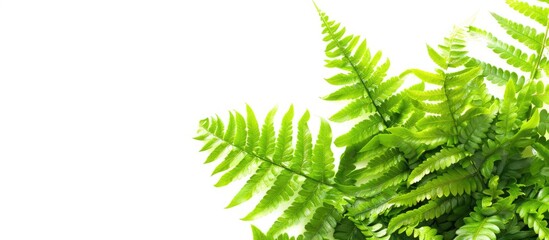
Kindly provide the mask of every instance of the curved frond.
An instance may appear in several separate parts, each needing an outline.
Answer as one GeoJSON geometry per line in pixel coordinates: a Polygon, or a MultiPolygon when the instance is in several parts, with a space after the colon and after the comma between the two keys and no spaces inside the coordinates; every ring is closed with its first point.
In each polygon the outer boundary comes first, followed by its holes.
{"type": "Polygon", "coordinates": [[[462,226],[456,231],[457,235],[456,240],[482,239],[486,239],[495,240],[497,236],[500,232],[504,225],[502,219],[497,215],[486,217],[476,212],[471,212],[470,216],[464,219],[465,225],[462,226]]]}
{"type": "Polygon", "coordinates": [[[437,218],[443,215],[452,211],[456,207],[464,204],[468,199],[461,196],[451,197],[433,200],[422,206],[418,208],[411,210],[399,215],[393,217],[389,223],[388,228],[388,232],[394,232],[405,226],[409,227],[413,227],[421,222],[426,221],[437,218]]]}
{"type": "Polygon", "coordinates": [[[339,191],[334,184],[334,159],[331,149],[332,139],[330,127],[326,121],[322,121],[320,127],[316,143],[312,145],[312,137],[307,124],[310,117],[308,111],[302,116],[297,125],[296,139],[294,139],[293,125],[294,111],[293,106],[284,114],[277,135],[275,135],[274,119],[276,112],[276,108],[269,112],[260,131],[258,124],[252,109],[247,105],[247,118],[237,112],[232,112],[229,119],[229,123],[225,126],[219,117],[211,118],[201,121],[197,138],[205,142],[205,150],[211,149],[207,162],[212,162],[218,159],[224,159],[215,167],[214,174],[225,172],[215,186],[224,186],[236,180],[252,175],[229,204],[228,208],[236,206],[261,193],[266,193],[252,211],[242,219],[249,220],[266,215],[289,204],[290,205],[273,225],[267,236],[279,237],[284,229],[307,222],[306,236],[312,236],[321,235],[332,230],[341,216],[340,212],[327,203],[326,195],[330,191],[339,191]]]}
{"type": "Polygon", "coordinates": [[[458,162],[471,154],[460,148],[445,148],[439,152],[423,161],[420,165],[413,169],[408,178],[408,185],[418,182],[426,175],[432,172],[444,169],[458,162]]]}
{"type": "Polygon", "coordinates": [[[476,177],[476,173],[473,173],[461,168],[450,168],[447,172],[409,192],[398,196],[393,199],[389,202],[398,205],[412,206],[426,199],[435,199],[452,195],[453,196],[461,195],[465,193],[468,194],[479,189],[481,185],[476,177]]]}

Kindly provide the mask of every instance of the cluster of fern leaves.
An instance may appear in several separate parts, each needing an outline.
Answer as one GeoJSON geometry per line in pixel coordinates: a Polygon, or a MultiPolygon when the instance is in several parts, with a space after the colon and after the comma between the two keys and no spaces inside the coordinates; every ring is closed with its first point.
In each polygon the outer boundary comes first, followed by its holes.
{"type": "Polygon", "coordinates": [[[275,129],[276,108],[268,113],[263,123],[258,123],[253,110],[248,106],[246,113],[232,112],[227,124],[218,117],[201,120],[197,139],[206,142],[201,151],[210,150],[206,163],[220,159],[213,174],[223,173],[216,186],[224,186],[238,179],[249,178],[227,207],[237,206],[257,195],[264,196],[243,220],[252,220],[265,215],[279,213],[278,219],[264,232],[253,226],[254,239],[488,239],[549,239],[549,135],[549,114],[544,108],[549,102],[549,46],[549,1],[543,0],[533,5],[516,0],[507,0],[508,6],[532,20],[524,24],[496,14],[492,15],[513,42],[507,43],[491,32],[477,27],[458,28],[437,47],[426,48],[437,69],[408,69],[398,76],[386,76],[390,65],[379,52],[372,52],[365,41],[358,36],[346,34],[346,30],[319,10],[326,45],[327,67],[338,69],[339,73],[325,80],[338,89],[326,96],[324,100],[345,102],[345,106],[329,119],[333,122],[348,122],[354,125],[349,131],[333,140],[329,123],[322,119],[317,135],[311,132],[308,125],[310,114],[306,112],[296,117],[293,106],[284,113],[280,125],[275,129]],[[487,47],[508,64],[500,66],[470,56],[467,50],[467,39],[483,39],[487,47]],[[487,89],[487,83],[505,86],[503,98],[492,96],[487,89]],[[332,143],[345,149],[339,161],[335,161],[332,150],[332,143]],[[402,86],[404,79],[420,83],[406,88],[402,86]],[[289,236],[288,229],[300,229],[298,236],[289,236]]]}

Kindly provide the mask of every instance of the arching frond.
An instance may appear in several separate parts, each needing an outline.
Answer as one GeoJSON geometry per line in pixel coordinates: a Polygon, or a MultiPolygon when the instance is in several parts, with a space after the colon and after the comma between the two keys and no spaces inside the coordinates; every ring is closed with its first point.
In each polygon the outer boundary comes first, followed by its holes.
{"type": "Polygon", "coordinates": [[[457,235],[456,240],[481,239],[486,239],[495,240],[502,227],[503,229],[503,222],[501,218],[496,215],[487,217],[480,214],[476,212],[472,212],[470,216],[464,219],[465,224],[456,231],[457,235]]]}
{"type": "Polygon", "coordinates": [[[264,196],[250,213],[242,219],[251,220],[269,214],[285,205],[289,205],[271,228],[267,236],[278,237],[287,228],[307,222],[305,230],[305,237],[321,235],[332,230],[341,216],[341,213],[325,203],[325,197],[330,190],[338,191],[334,184],[334,161],[331,149],[332,136],[330,127],[326,121],[321,122],[316,144],[312,145],[312,138],[308,127],[309,113],[305,112],[297,124],[297,135],[293,131],[294,108],[290,107],[283,117],[277,134],[275,135],[274,119],[277,109],[270,110],[260,131],[254,112],[251,108],[247,106],[246,118],[238,112],[231,113],[229,121],[225,128],[219,117],[211,118],[201,121],[198,138],[206,143],[204,149],[213,149],[208,158],[208,163],[220,158],[224,159],[215,167],[214,174],[225,172],[215,186],[224,186],[236,180],[251,175],[249,179],[235,196],[227,207],[233,207],[249,200],[254,196],[265,192],[264,196]]]}
{"type": "Polygon", "coordinates": [[[460,148],[445,148],[439,152],[423,161],[420,165],[413,169],[408,178],[408,185],[418,182],[426,175],[430,173],[435,171],[444,169],[458,162],[471,154],[460,148]]]}
{"type": "Polygon", "coordinates": [[[394,203],[396,205],[412,206],[426,199],[435,199],[452,195],[453,196],[463,195],[464,193],[469,194],[474,191],[478,190],[481,186],[481,184],[475,176],[476,173],[471,173],[464,169],[456,168],[450,168],[447,172],[419,187],[407,193],[399,195],[391,200],[390,203],[394,203]]]}
{"type": "Polygon", "coordinates": [[[426,204],[402,214],[393,217],[389,223],[388,230],[390,232],[394,232],[398,230],[404,226],[411,227],[415,226],[421,222],[426,221],[437,218],[445,214],[451,212],[455,208],[463,204],[468,201],[468,197],[456,196],[458,197],[449,197],[430,201],[426,204]]]}

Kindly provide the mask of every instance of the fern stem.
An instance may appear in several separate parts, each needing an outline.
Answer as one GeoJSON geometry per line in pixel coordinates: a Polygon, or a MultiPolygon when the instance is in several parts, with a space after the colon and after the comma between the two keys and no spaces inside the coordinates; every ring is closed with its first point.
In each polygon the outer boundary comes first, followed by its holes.
{"type": "Polygon", "coordinates": [[[335,189],[342,193],[345,193],[335,185],[333,184],[327,183],[321,180],[313,178],[305,174],[306,173],[296,171],[282,164],[277,163],[270,159],[266,157],[263,157],[259,156],[253,152],[248,152],[240,147],[236,146],[229,142],[217,136],[208,130],[209,129],[202,128],[212,136],[220,141],[223,141],[234,149],[238,150],[242,153],[250,155],[255,158],[265,162],[267,162],[272,165],[283,169],[286,171],[291,172],[291,173],[305,178],[318,183],[335,189]]]}

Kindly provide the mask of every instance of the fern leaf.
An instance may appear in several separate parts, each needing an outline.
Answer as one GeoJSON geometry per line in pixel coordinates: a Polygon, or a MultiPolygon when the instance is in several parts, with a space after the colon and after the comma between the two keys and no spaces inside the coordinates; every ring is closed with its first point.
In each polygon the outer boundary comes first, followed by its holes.
{"type": "Polygon", "coordinates": [[[258,166],[258,162],[254,160],[252,156],[248,155],[246,155],[236,166],[228,171],[220,177],[218,181],[215,185],[216,187],[220,187],[225,186],[236,180],[240,179],[248,175],[256,170],[258,166]]]}
{"type": "MultiPolygon", "coordinates": [[[[443,132],[438,129],[433,128],[424,130],[423,131],[413,132],[406,128],[400,127],[395,127],[387,130],[396,136],[397,136],[404,141],[411,143],[414,145],[424,145],[431,149],[436,147],[444,143],[448,140],[448,136],[443,132]]],[[[391,146],[386,144],[385,144],[387,146],[391,146]]]]}
{"type": "Polygon", "coordinates": [[[374,101],[382,102],[384,101],[394,94],[402,84],[404,80],[399,77],[393,77],[381,83],[376,89],[372,91],[371,98],[376,100],[374,101]]]}
{"type": "Polygon", "coordinates": [[[255,173],[246,183],[233,198],[226,208],[231,208],[247,201],[254,195],[260,192],[264,189],[273,184],[275,176],[277,176],[283,170],[280,168],[275,168],[272,163],[267,162],[263,162],[255,173]]]}
{"type": "Polygon", "coordinates": [[[277,164],[281,164],[290,161],[292,157],[293,152],[292,145],[293,147],[292,138],[293,134],[293,130],[292,121],[293,123],[294,109],[292,105],[283,117],[280,130],[277,139],[275,151],[273,157],[273,162],[277,164]]]}
{"type": "Polygon", "coordinates": [[[363,98],[360,98],[353,101],[346,106],[338,112],[333,115],[330,119],[331,121],[338,122],[343,122],[355,119],[359,117],[364,116],[371,113],[375,111],[375,110],[368,100],[363,98]]]}
{"type": "Polygon", "coordinates": [[[448,67],[448,63],[445,58],[438,53],[435,49],[428,45],[427,46],[428,54],[435,64],[436,63],[440,68],[445,69],[449,68],[448,67]]]}
{"type": "Polygon", "coordinates": [[[327,121],[322,120],[318,136],[317,141],[313,150],[312,165],[311,178],[317,179],[319,181],[324,183],[328,183],[335,174],[333,171],[334,166],[333,161],[334,163],[333,152],[331,151],[332,135],[331,129],[327,121]]]}
{"type": "Polygon", "coordinates": [[[336,226],[338,221],[340,220],[341,216],[337,210],[333,206],[329,205],[324,205],[316,210],[311,220],[305,227],[305,234],[304,232],[305,239],[316,240],[323,240],[327,236],[334,230],[336,226]]]}
{"type": "Polygon", "coordinates": [[[492,34],[480,29],[474,27],[470,27],[470,31],[475,34],[482,36],[488,40],[488,46],[493,52],[497,54],[503,59],[510,65],[520,69],[526,72],[532,72],[535,68],[533,64],[534,59],[536,55],[529,55],[525,53],[520,49],[508,44],[503,42],[496,37],[492,34]]]}
{"type": "Polygon", "coordinates": [[[303,172],[309,172],[312,164],[311,160],[313,152],[312,145],[312,136],[308,127],[307,123],[310,119],[310,115],[308,111],[306,111],[301,118],[298,123],[298,129],[297,140],[294,153],[294,158],[289,168],[296,172],[302,171],[303,172]]]}
{"type": "Polygon", "coordinates": [[[515,39],[524,44],[531,49],[535,51],[539,51],[542,47],[544,43],[543,42],[544,38],[543,34],[538,34],[535,28],[529,27],[530,26],[525,26],[519,23],[512,21],[497,14],[493,13],[491,14],[497,21],[507,32],[511,36],[515,39]]]}
{"type": "Polygon", "coordinates": [[[444,214],[451,212],[454,208],[462,204],[468,200],[463,197],[459,196],[457,197],[453,197],[438,199],[431,201],[424,205],[418,208],[408,211],[405,213],[393,217],[389,223],[388,227],[388,231],[391,233],[396,231],[402,227],[407,226],[411,227],[415,226],[421,222],[437,218],[444,214]]]}
{"type": "Polygon", "coordinates": [[[380,132],[380,130],[384,128],[384,125],[382,120],[379,116],[375,115],[367,119],[362,121],[357,124],[348,132],[340,136],[334,141],[335,145],[340,147],[353,145],[359,143],[368,139],[380,132]]]}
{"type": "Polygon", "coordinates": [[[409,192],[398,196],[393,199],[389,202],[399,206],[401,205],[412,206],[426,199],[435,199],[451,195],[456,196],[461,195],[465,193],[468,194],[479,189],[481,185],[475,177],[475,173],[468,172],[467,170],[460,168],[450,168],[447,172],[409,192]]]}
{"type": "Polygon", "coordinates": [[[466,152],[462,149],[458,148],[445,148],[439,152],[423,161],[420,165],[413,169],[408,178],[408,185],[418,182],[426,175],[432,172],[444,169],[458,162],[466,157],[470,155],[470,153],[466,152]]]}
{"type": "Polygon", "coordinates": [[[467,124],[464,126],[460,126],[458,139],[464,148],[466,150],[470,153],[474,153],[478,148],[479,150],[486,139],[488,130],[489,131],[492,126],[491,124],[494,117],[486,114],[482,114],[471,118],[467,121],[462,121],[467,124]]]}
{"type": "Polygon", "coordinates": [[[497,129],[496,127],[496,132],[499,136],[500,142],[507,138],[511,137],[514,131],[518,127],[519,121],[517,112],[519,108],[516,106],[515,87],[513,82],[509,81],[507,84],[499,116],[498,117],[498,122],[496,123],[497,129]]]}
{"type": "Polygon", "coordinates": [[[497,215],[486,217],[476,212],[471,212],[470,217],[464,218],[465,224],[456,231],[457,235],[456,240],[482,239],[488,239],[492,240],[496,239],[497,235],[496,234],[500,233],[502,227],[503,229],[503,222],[501,218],[497,215]]]}
{"type": "Polygon", "coordinates": [[[368,221],[372,221],[387,210],[394,206],[388,202],[397,194],[393,189],[389,189],[377,194],[371,198],[364,198],[360,197],[356,199],[353,203],[348,209],[348,215],[353,217],[355,219],[362,221],[368,218],[368,221]]]}
{"type": "Polygon", "coordinates": [[[352,221],[347,218],[343,218],[337,225],[335,228],[334,234],[333,235],[336,240],[365,240],[365,237],[352,221]]]}
{"type": "Polygon", "coordinates": [[[263,124],[260,137],[259,142],[257,153],[260,156],[271,157],[275,150],[275,139],[274,118],[277,111],[277,107],[271,109],[265,118],[264,124],[263,124]]]}
{"type": "Polygon", "coordinates": [[[291,237],[287,234],[282,234],[276,237],[270,236],[265,235],[261,230],[253,225],[252,224],[252,228],[253,240],[304,240],[304,236],[302,235],[300,235],[296,237],[291,237]]]}
{"type": "Polygon", "coordinates": [[[222,162],[218,164],[214,170],[213,169],[212,175],[214,175],[227,170],[238,163],[239,162],[244,158],[244,155],[237,149],[235,149],[230,152],[229,153],[222,162]]]}
{"type": "Polygon", "coordinates": [[[351,100],[348,105],[332,116],[331,120],[339,122],[354,120],[358,122],[350,131],[335,140],[336,146],[347,147],[367,142],[369,138],[379,133],[389,126],[394,117],[391,107],[386,107],[387,103],[396,104],[402,100],[402,96],[395,97],[395,92],[399,89],[403,82],[400,77],[385,79],[390,64],[388,60],[380,64],[382,56],[380,51],[372,54],[365,40],[360,40],[360,37],[345,34],[346,30],[337,23],[329,19],[324,13],[317,9],[321,18],[326,44],[327,67],[337,68],[343,72],[327,79],[330,84],[341,86],[338,90],[326,96],[325,100],[351,100]]]}
{"type": "Polygon", "coordinates": [[[257,146],[258,143],[260,138],[260,134],[259,127],[255,114],[249,105],[246,105],[246,112],[247,134],[247,141],[246,145],[245,150],[249,152],[253,152],[257,146]]]}
{"type": "Polygon", "coordinates": [[[265,215],[279,208],[282,203],[289,201],[299,187],[301,183],[293,173],[288,171],[284,171],[276,179],[270,188],[265,195],[251,212],[242,219],[247,221],[252,220],[265,215]]]}
{"type": "Polygon", "coordinates": [[[306,180],[301,187],[297,197],[293,202],[273,224],[269,230],[267,235],[277,235],[285,230],[289,227],[297,224],[301,221],[306,220],[316,209],[322,205],[322,199],[325,194],[325,190],[322,185],[317,182],[310,180],[306,180]]]}
{"type": "Polygon", "coordinates": [[[402,183],[406,180],[408,176],[408,172],[406,171],[405,164],[401,163],[392,168],[385,172],[380,176],[369,181],[357,187],[356,195],[363,197],[370,197],[374,195],[378,194],[386,189],[391,187],[396,186],[402,183]]]}
{"type": "Polygon", "coordinates": [[[437,230],[433,228],[427,226],[423,226],[419,228],[412,227],[404,228],[399,231],[399,233],[405,232],[407,236],[412,236],[420,240],[443,240],[443,236],[441,235],[437,235],[437,230]]]}
{"type": "Polygon", "coordinates": [[[521,86],[527,79],[523,76],[519,76],[517,73],[489,64],[476,59],[472,59],[471,62],[473,65],[477,65],[481,67],[483,72],[482,74],[490,81],[495,84],[499,86],[505,85],[509,80],[513,81],[516,86],[521,86]]]}
{"type": "Polygon", "coordinates": [[[543,26],[547,26],[549,22],[549,9],[543,7],[531,5],[525,2],[514,0],[507,0],[506,3],[512,8],[524,15],[531,18],[539,23],[543,26]]]}
{"type": "Polygon", "coordinates": [[[354,85],[350,85],[343,87],[336,91],[322,98],[325,100],[337,101],[355,99],[360,97],[363,96],[363,91],[364,88],[362,84],[352,84],[354,85]]]}
{"type": "Polygon", "coordinates": [[[385,227],[382,223],[378,223],[366,224],[360,223],[359,222],[358,227],[362,232],[362,233],[367,239],[376,240],[388,240],[392,237],[390,236],[392,235],[388,234],[386,226],[385,227]]]}
{"type": "MultiPolygon", "coordinates": [[[[274,121],[276,107],[267,114],[261,132],[252,109],[248,105],[246,109],[247,114],[246,118],[238,112],[231,112],[228,125],[226,129],[219,117],[211,118],[201,121],[197,139],[205,142],[203,149],[213,150],[206,162],[212,162],[224,155],[224,159],[214,168],[214,174],[226,171],[216,184],[218,187],[227,185],[236,180],[251,175],[248,180],[227,206],[227,208],[233,207],[245,202],[262,192],[266,192],[264,196],[249,214],[242,219],[251,220],[265,215],[289,205],[271,228],[267,239],[290,239],[288,235],[279,233],[285,229],[303,223],[309,223],[307,235],[315,239],[333,229],[341,216],[342,206],[338,199],[341,198],[341,194],[334,184],[334,158],[331,150],[332,138],[330,126],[326,121],[322,120],[316,142],[313,147],[312,137],[307,124],[310,117],[309,113],[305,112],[297,124],[297,137],[294,145],[293,119],[294,115],[293,105],[283,116],[277,136],[275,136],[274,121]]],[[[256,236],[263,236],[254,230],[256,236]]]]}

